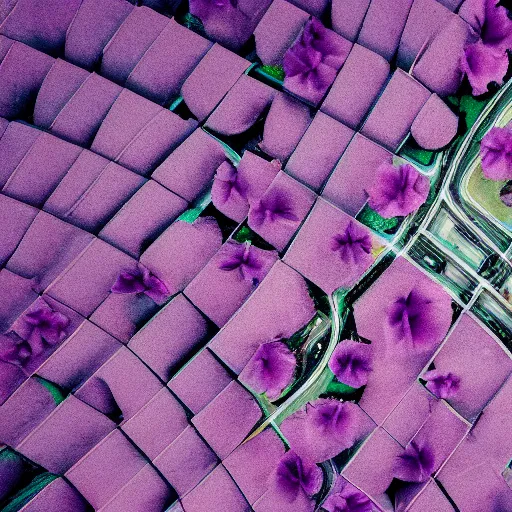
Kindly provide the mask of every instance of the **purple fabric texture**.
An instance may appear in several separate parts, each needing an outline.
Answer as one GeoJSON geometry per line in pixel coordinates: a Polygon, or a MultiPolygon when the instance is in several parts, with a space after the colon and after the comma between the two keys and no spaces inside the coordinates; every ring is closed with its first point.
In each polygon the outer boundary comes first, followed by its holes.
{"type": "Polygon", "coordinates": [[[306,283],[300,274],[280,261],[277,261],[261,284],[233,317],[213,339],[210,343],[210,348],[218,356],[234,371],[239,374],[243,369],[259,346],[263,343],[278,337],[289,337],[308,323],[315,314],[314,304],[308,292],[306,283]]]}
{"type": "MultiPolygon", "coordinates": [[[[373,356],[372,371],[359,404],[375,421],[382,421],[400,401],[446,336],[452,322],[451,298],[438,284],[433,282],[412,264],[403,258],[398,258],[355,304],[354,313],[358,335],[371,341],[373,356]],[[415,315],[413,303],[418,306],[415,315]]],[[[454,373],[458,373],[456,369],[450,369],[454,373]]]]}
{"type": "Polygon", "coordinates": [[[458,126],[458,117],[436,94],[432,94],[423,106],[411,125],[410,132],[415,141],[423,148],[433,150],[441,149],[452,141],[457,134],[458,126]],[[433,125],[437,126],[435,131],[430,128],[433,125]]]}
{"type": "Polygon", "coordinates": [[[228,471],[244,494],[249,503],[252,505],[264,494],[268,487],[273,474],[281,458],[285,452],[284,444],[273,429],[269,427],[259,434],[241,445],[230,454],[227,458],[223,460],[223,465],[228,471]]]}
{"type": "Polygon", "coordinates": [[[301,31],[309,17],[308,13],[285,0],[274,0],[269,7],[254,31],[255,42],[257,55],[265,65],[277,65],[282,64],[283,57],[301,31]],[[282,20],[286,20],[285,24],[282,20]]]}
{"type": "Polygon", "coordinates": [[[222,135],[234,135],[243,133],[253,126],[270,104],[277,93],[273,88],[245,74],[243,74],[223,99],[207,120],[205,126],[213,131],[222,135]]]}
{"type": "Polygon", "coordinates": [[[227,370],[215,357],[208,348],[200,352],[171,379],[168,386],[183,403],[195,414],[199,413],[202,409],[210,403],[232,380],[227,370]]]}

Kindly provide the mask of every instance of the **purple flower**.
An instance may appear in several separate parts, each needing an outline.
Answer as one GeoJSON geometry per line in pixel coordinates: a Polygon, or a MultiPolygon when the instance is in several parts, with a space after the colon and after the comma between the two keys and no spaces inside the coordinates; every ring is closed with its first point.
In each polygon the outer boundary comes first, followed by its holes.
{"type": "Polygon", "coordinates": [[[342,234],[338,234],[333,237],[331,241],[331,250],[338,253],[341,260],[347,265],[368,267],[373,260],[372,249],[372,239],[370,233],[366,228],[351,220],[342,234]]]}
{"type": "Polygon", "coordinates": [[[489,83],[495,82],[499,85],[502,85],[509,66],[509,59],[507,53],[486,45],[480,40],[465,48],[461,61],[461,69],[467,76],[472,89],[472,95],[477,96],[487,93],[489,83]]]}
{"type": "Polygon", "coordinates": [[[437,285],[429,282],[429,286],[416,286],[406,295],[402,295],[390,304],[387,313],[387,321],[385,327],[385,334],[387,341],[401,345],[406,348],[429,349],[444,338],[451,324],[452,314],[451,301],[448,295],[437,285]]]}
{"type": "Polygon", "coordinates": [[[143,293],[153,300],[156,304],[160,305],[164,303],[170,295],[169,291],[164,283],[150,272],[147,268],[138,263],[137,270],[126,270],[121,272],[111,289],[112,293],[121,294],[138,294],[143,293]]]}
{"type": "Polygon", "coordinates": [[[300,36],[284,55],[283,66],[285,74],[284,87],[291,92],[308,100],[315,104],[319,103],[334,80],[338,71],[346,60],[350,47],[343,38],[331,30],[325,28],[323,24],[316,18],[312,18],[306,23],[300,36]]]}
{"type": "Polygon", "coordinates": [[[212,202],[217,208],[223,205],[229,201],[242,201],[247,204],[247,185],[243,184],[235,167],[228,162],[223,162],[217,170],[212,187],[212,202]]]}
{"type": "Polygon", "coordinates": [[[492,81],[502,86],[509,64],[509,59],[506,51],[512,49],[512,21],[509,17],[507,9],[502,6],[498,6],[499,0],[473,0],[465,3],[464,16],[474,28],[480,37],[478,41],[466,47],[461,58],[461,69],[467,76],[473,91],[473,95],[478,96],[488,92],[488,86],[492,81]]]}
{"type": "Polygon", "coordinates": [[[507,9],[503,6],[498,6],[499,0],[474,0],[470,2],[467,2],[465,16],[480,36],[484,44],[502,52],[512,49],[512,21],[509,17],[507,9]]]}
{"type": "Polygon", "coordinates": [[[359,430],[358,406],[350,402],[342,402],[338,400],[329,398],[323,399],[314,400],[298,411],[284,420],[280,428],[287,439],[292,449],[303,458],[315,462],[322,462],[335,456],[351,446],[356,442],[359,430]]]}
{"type": "Polygon", "coordinates": [[[486,178],[497,181],[512,180],[512,129],[505,127],[506,128],[493,127],[483,138],[480,146],[481,164],[483,173],[486,178]]]}
{"type": "Polygon", "coordinates": [[[277,399],[292,381],[296,367],[296,361],[295,357],[288,347],[282,341],[273,341],[261,344],[248,363],[241,375],[241,381],[257,393],[266,393],[267,397],[271,400],[277,399]]]}
{"type": "Polygon", "coordinates": [[[299,222],[299,218],[295,215],[291,200],[287,194],[282,190],[274,188],[250,208],[249,216],[250,224],[258,228],[265,223],[273,223],[277,222],[286,224],[290,224],[294,226],[299,222]]]}
{"type": "MultiPolygon", "coordinates": [[[[44,342],[50,345],[56,344],[63,340],[66,336],[66,328],[69,323],[69,319],[63,314],[43,307],[26,314],[22,319],[28,326],[30,333],[27,341],[30,346],[32,355],[38,355],[42,353],[44,349],[44,342]]],[[[24,349],[21,349],[23,355],[24,349]]]]}
{"type": "Polygon", "coordinates": [[[402,454],[397,457],[394,466],[394,477],[405,482],[424,482],[429,478],[435,467],[435,458],[432,448],[427,444],[419,445],[416,441],[411,441],[402,454]]]}
{"type": "Polygon", "coordinates": [[[13,332],[10,332],[5,334],[0,334],[0,360],[22,366],[27,362],[31,355],[32,351],[29,343],[13,332]]]}
{"type": "Polygon", "coordinates": [[[322,53],[309,46],[304,45],[300,39],[285,53],[283,61],[283,67],[285,75],[284,82],[284,87],[291,92],[308,100],[315,104],[319,103],[325,94],[328,88],[333,82],[336,76],[336,69],[322,62],[322,53]]]}
{"type": "Polygon", "coordinates": [[[348,47],[343,44],[344,40],[339,35],[325,27],[319,19],[313,17],[305,24],[300,41],[303,46],[312,48],[320,53],[322,62],[335,69],[339,70],[348,56],[348,47]]]}
{"type": "Polygon", "coordinates": [[[276,489],[289,503],[293,502],[302,495],[310,497],[319,492],[322,484],[323,477],[321,468],[310,462],[302,459],[292,451],[288,451],[281,459],[275,473],[275,481],[276,489]]]}
{"type": "Polygon", "coordinates": [[[238,0],[189,0],[189,7],[190,13],[204,21],[211,17],[220,15],[229,16],[230,12],[238,7],[238,0]]]}
{"type": "Polygon", "coordinates": [[[355,388],[358,388],[367,384],[369,374],[372,370],[371,364],[372,358],[372,346],[350,340],[343,340],[335,349],[329,361],[329,367],[336,377],[338,381],[355,388]]]}
{"type": "Polygon", "coordinates": [[[430,186],[428,178],[420,173],[409,164],[401,165],[397,168],[388,163],[384,163],[379,166],[374,184],[368,192],[369,196],[368,205],[380,215],[385,218],[390,218],[398,216],[405,216],[415,211],[426,201],[429,191],[430,186]]]}
{"type": "Polygon", "coordinates": [[[11,347],[10,351],[4,353],[5,358],[12,358],[11,361],[23,365],[33,356],[38,356],[42,354],[48,345],[52,346],[58,344],[66,338],[67,334],[66,329],[70,322],[69,318],[65,315],[52,309],[44,300],[40,299],[36,303],[31,309],[20,317],[13,326],[13,331],[21,338],[14,341],[15,347],[11,347]]]}
{"type": "Polygon", "coordinates": [[[457,392],[460,386],[460,378],[456,375],[450,372],[445,374],[442,373],[437,370],[427,371],[423,376],[423,379],[427,381],[426,387],[430,391],[438,398],[443,399],[448,399],[454,396],[457,392]]]}
{"type": "Polygon", "coordinates": [[[231,271],[238,270],[241,278],[257,284],[262,280],[266,273],[266,266],[261,253],[248,242],[241,244],[230,240],[223,248],[223,253],[225,256],[219,263],[218,268],[224,271],[231,271]]]}
{"type": "Polygon", "coordinates": [[[372,512],[373,506],[367,495],[362,492],[339,475],[337,478],[332,490],[322,506],[327,512],[372,512]]]}
{"type": "Polygon", "coordinates": [[[512,20],[509,16],[509,11],[502,5],[498,6],[499,0],[485,0],[485,20],[481,29],[481,38],[485,44],[502,50],[512,50],[512,20]]]}
{"type": "Polygon", "coordinates": [[[199,18],[203,24],[206,32],[213,37],[228,46],[235,48],[243,44],[250,35],[250,30],[252,26],[253,22],[249,16],[241,10],[238,0],[189,0],[189,9],[191,14],[199,18]]]}

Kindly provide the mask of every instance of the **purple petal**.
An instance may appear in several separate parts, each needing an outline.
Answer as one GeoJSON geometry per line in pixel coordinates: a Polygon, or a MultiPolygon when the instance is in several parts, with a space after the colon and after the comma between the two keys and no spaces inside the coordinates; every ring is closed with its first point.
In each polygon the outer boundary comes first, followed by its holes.
{"type": "Polygon", "coordinates": [[[0,360],[19,365],[23,365],[26,360],[30,357],[31,353],[30,345],[24,340],[19,337],[16,333],[12,332],[5,334],[0,334],[0,360]]]}
{"type": "Polygon", "coordinates": [[[312,70],[306,72],[293,75],[286,75],[284,81],[284,87],[290,92],[307,100],[316,105],[321,101],[327,91],[328,87],[332,84],[336,76],[336,70],[333,68],[321,62],[317,67],[312,70]]]}
{"type": "Polygon", "coordinates": [[[224,271],[232,271],[240,268],[242,264],[242,258],[237,257],[237,255],[227,255],[226,258],[219,263],[219,269],[223,270],[224,271]]]}
{"type": "Polygon", "coordinates": [[[502,85],[509,66],[509,59],[506,52],[486,45],[480,40],[466,47],[461,58],[461,69],[467,76],[472,89],[473,96],[478,96],[488,92],[488,85],[492,82],[502,85]]]}
{"type": "Polygon", "coordinates": [[[353,405],[349,402],[344,402],[334,399],[317,399],[309,404],[306,409],[308,417],[310,418],[309,425],[315,432],[339,438],[339,440],[344,439],[343,444],[345,449],[353,444],[352,433],[355,420],[353,405]]]}
{"type": "Polygon", "coordinates": [[[24,321],[28,324],[32,326],[38,326],[47,320],[48,316],[51,311],[49,306],[43,306],[36,309],[25,314],[24,321]]]}
{"type": "Polygon", "coordinates": [[[275,251],[266,251],[253,246],[248,242],[241,244],[235,241],[231,240],[222,247],[222,257],[218,264],[220,269],[226,271],[231,271],[238,270],[241,278],[250,282],[256,285],[262,281],[277,258],[275,251]]]}
{"type": "Polygon", "coordinates": [[[335,399],[317,399],[307,404],[305,408],[298,411],[284,420],[280,428],[287,439],[292,449],[303,458],[315,462],[322,462],[337,455],[354,444],[357,439],[359,430],[358,407],[350,402],[341,402],[335,399]]]}
{"type": "Polygon", "coordinates": [[[380,215],[385,218],[390,218],[398,216],[405,216],[415,211],[426,201],[429,191],[430,186],[428,178],[421,174],[409,164],[400,165],[398,169],[387,163],[383,163],[377,170],[377,175],[374,183],[368,193],[369,195],[368,205],[380,215]]]}
{"type": "Polygon", "coordinates": [[[222,251],[223,257],[218,264],[220,269],[226,271],[233,271],[241,268],[247,258],[247,252],[251,246],[249,242],[241,244],[235,241],[231,241],[223,246],[222,251]]]}
{"type": "Polygon", "coordinates": [[[426,387],[430,391],[438,398],[443,399],[448,399],[454,396],[457,392],[460,386],[460,378],[451,372],[444,374],[436,370],[432,370],[425,373],[422,378],[427,381],[426,387]]]}
{"type": "Polygon", "coordinates": [[[434,454],[431,448],[428,444],[420,445],[413,441],[411,441],[402,454],[397,457],[394,467],[394,477],[405,482],[424,482],[429,478],[435,466],[435,461],[434,454]]]}
{"type": "Polygon", "coordinates": [[[171,294],[164,282],[155,276],[145,267],[139,263],[135,272],[130,270],[121,272],[111,289],[112,293],[123,294],[136,294],[143,293],[153,300],[156,304],[160,305],[164,303],[171,294]]]}
{"type": "Polygon", "coordinates": [[[339,254],[340,258],[346,265],[367,267],[373,262],[372,247],[372,239],[369,230],[353,221],[350,221],[344,232],[333,237],[331,244],[331,249],[339,254]]]}
{"type": "Polygon", "coordinates": [[[40,355],[44,352],[45,347],[43,338],[41,334],[37,328],[34,329],[29,336],[27,341],[30,347],[30,355],[36,357],[40,355]]]}
{"type": "Polygon", "coordinates": [[[43,340],[52,345],[61,342],[66,336],[66,329],[69,323],[69,318],[63,314],[52,310],[49,306],[45,304],[33,311],[26,313],[22,320],[32,328],[27,340],[30,344],[31,350],[34,355],[38,355],[43,352],[44,348],[43,340]]]}
{"type": "Polygon", "coordinates": [[[223,162],[219,168],[217,169],[212,187],[212,202],[217,207],[222,206],[229,201],[247,203],[247,184],[242,182],[235,167],[228,162],[223,162]]]}
{"type": "Polygon", "coordinates": [[[302,459],[298,455],[292,451],[288,451],[281,459],[278,465],[275,475],[275,482],[277,491],[289,502],[293,502],[301,495],[312,496],[320,490],[323,477],[321,469],[313,463],[302,459]]]}
{"type": "Polygon", "coordinates": [[[341,68],[348,55],[347,47],[343,44],[344,40],[337,34],[331,30],[325,28],[321,21],[313,17],[305,24],[301,39],[303,45],[312,48],[321,53],[322,62],[337,70],[341,68]]]}
{"type": "Polygon", "coordinates": [[[6,337],[8,336],[0,335],[0,360],[7,362],[14,363],[20,363],[18,346],[11,341],[11,340],[6,337]]]}
{"type": "Polygon", "coordinates": [[[291,383],[295,372],[296,364],[295,356],[283,342],[279,341],[272,341],[261,345],[248,363],[241,377],[243,382],[257,393],[266,393],[267,397],[271,400],[277,399],[282,393],[285,388],[291,383]]]}
{"type": "Polygon", "coordinates": [[[282,190],[274,188],[259,201],[252,206],[250,210],[251,223],[257,228],[266,223],[273,223],[277,222],[294,226],[299,222],[299,217],[295,214],[293,205],[288,195],[282,190]]]}
{"type": "Polygon", "coordinates": [[[249,211],[249,218],[251,225],[256,228],[260,228],[266,220],[266,210],[263,202],[261,200],[252,204],[249,211]]]}
{"type": "Polygon", "coordinates": [[[169,297],[170,293],[164,282],[157,278],[156,276],[150,275],[145,281],[144,283],[146,287],[144,294],[150,298],[158,305],[162,305],[169,297]]]}
{"type": "Polygon", "coordinates": [[[512,130],[507,127],[504,128],[494,127],[483,137],[480,147],[481,163],[484,176],[488,179],[499,181],[503,181],[512,179],[512,130]]]}
{"type": "Polygon", "coordinates": [[[265,263],[263,254],[269,254],[268,251],[264,253],[260,251],[257,255],[255,248],[246,242],[245,246],[242,265],[240,267],[242,275],[245,279],[258,283],[264,278],[265,272],[265,263]]]}
{"type": "Polygon", "coordinates": [[[316,104],[321,100],[328,88],[333,82],[336,76],[336,69],[322,62],[322,53],[309,46],[305,46],[301,41],[297,41],[286,53],[283,60],[283,67],[285,74],[284,83],[284,87],[291,92],[308,100],[316,104]]]}
{"type": "Polygon", "coordinates": [[[502,51],[508,50],[512,50],[512,21],[509,17],[507,9],[503,6],[498,6],[499,0],[485,0],[485,19],[481,31],[481,38],[485,45],[490,46],[502,51]]]}
{"type": "Polygon", "coordinates": [[[329,512],[370,512],[374,511],[372,503],[366,494],[362,492],[339,475],[330,494],[322,505],[322,508],[329,512]]]}
{"type": "Polygon", "coordinates": [[[351,46],[340,36],[331,30],[325,28],[318,19],[312,18],[305,25],[302,33],[292,46],[286,52],[283,61],[283,66],[285,74],[284,87],[291,92],[308,100],[315,104],[319,103],[334,80],[338,71],[346,60],[351,46]]]}
{"type": "Polygon", "coordinates": [[[143,274],[139,268],[137,271],[122,271],[119,275],[116,281],[111,288],[112,293],[124,294],[128,294],[141,293],[145,291],[146,287],[143,281],[143,274]]]}
{"type": "Polygon", "coordinates": [[[338,381],[355,388],[358,388],[367,384],[369,374],[372,370],[371,364],[372,358],[372,346],[350,340],[343,340],[335,349],[329,361],[329,367],[336,377],[338,381]]]}
{"type": "Polygon", "coordinates": [[[444,338],[450,326],[452,317],[451,301],[448,295],[440,288],[433,283],[428,289],[415,287],[406,295],[398,297],[389,307],[387,313],[387,321],[385,327],[385,336],[388,341],[406,348],[423,349],[429,349],[444,338]]]}
{"type": "Polygon", "coordinates": [[[30,357],[32,355],[32,351],[29,344],[25,342],[25,343],[18,345],[18,357],[22,364],[26,362],[30,357]]]}
{"type": "Polygon", "coordinates": [[[291,77],[299,75],[303,75],[304,79],[308,75],[314,72],[321,62],[322,58],[322,54],[310,46],[304,44],[300,41],[299,41],[288,49],[283,58],[283,68],[286,76],[291,77]]]}
{"type": "Polygon", "coordinates": [[[64,314],[57,312],[51,312],[41,324],[37,328],[46,342],[50,344],[56,344],[63,340],[66,336],[66,328],[69,323],[69,319],[64,314]]]}

